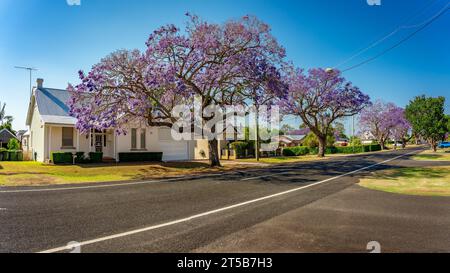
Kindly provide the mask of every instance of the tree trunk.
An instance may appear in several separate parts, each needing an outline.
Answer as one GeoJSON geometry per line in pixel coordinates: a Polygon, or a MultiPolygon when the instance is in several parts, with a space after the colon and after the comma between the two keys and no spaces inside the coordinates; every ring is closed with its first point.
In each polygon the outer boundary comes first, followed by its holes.
{"type": "Polygon", "coordinates": [[[219,156],[218,145],[218,139],[208,140],[209,152],[209,156],[210,166],[213,167],[221,167],[219,156]]]}
{"type": "Polygon", "coordinates": [[[325,137],[321,137],[317,136],[319,142],[319,146],[318,157],[323,157],[325,156],[326,142],[326,135],[325,137]]]}
{"type": "Polygon", "coordinates": [[[437,152],[437,142],[435,140],[431,140],[431,145],[434,152],[437,152]]]}
{"type": "Polygon", "coordinates": [[[379,140],[378,140],[381,147],[381,150],[385,150],[386,149],[383,138],[379,138],[379,140]]]}
{"type": "Polygon", "coordinates": [[[260,161],[260,145],[259,128],[259,115],[257,110],[255,122],[256,132],[255,149],[255,155],[256,161],[260,161]]]}

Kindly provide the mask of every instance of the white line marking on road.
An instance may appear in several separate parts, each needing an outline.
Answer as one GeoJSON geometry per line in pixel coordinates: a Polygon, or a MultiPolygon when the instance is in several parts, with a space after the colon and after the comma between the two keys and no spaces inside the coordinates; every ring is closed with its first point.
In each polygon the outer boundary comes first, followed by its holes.
{"type": "MultiPolygon", "coordinates": [[[[387,163],[408,155],[418,152],[417,150],[395,157],[394,158],[365,167],[337,176],[307,185],[278,193],[247,201],[229,206],[217,209],[194,215],[188,217],[157,225],[147,227],[104,237],[99,238],[82,242],[80,242],[80,246],[89,245],[105,241],[115,239],[132,235],[157,229],[181,223],[189,221],[206,216],[214,214],[228,210],[240,207],[250,204],[273,198],[281,196],[308,188],[331,181],[353,174],[363,171],[382,164],[387,163]]],[[[68,250],[67,246],[58,247],[39,252],[40,253],[53,253],[68,250]]]]}
{"type": "Polygon", "coordinates": [[[0,208],[0,211],[6,211],[8,209],[4,208],[0,208]]]}

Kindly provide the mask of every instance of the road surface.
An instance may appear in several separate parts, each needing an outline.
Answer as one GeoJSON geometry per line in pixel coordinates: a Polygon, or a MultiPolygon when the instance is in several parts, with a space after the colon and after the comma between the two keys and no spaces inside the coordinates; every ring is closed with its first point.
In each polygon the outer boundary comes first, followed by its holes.
{"type": "Polygon", "coordinates": [[[418,148],[337,158],[324,161],[308,162],[226,174],[183,179],[129,183],[114,183],[38,188],[0,188],[0,252],[67,252],[68,243],[79,242],[82,252],[258,252],[321,252],[338,251],[365,252],[368,241],[379,241],[385,251],[450,251],[450,198],[404,196],[373,191],[356,186],[359,178],[375,170],[413,165],[430,164],[409,160],[410,156],[418,151],[418,148]]]}

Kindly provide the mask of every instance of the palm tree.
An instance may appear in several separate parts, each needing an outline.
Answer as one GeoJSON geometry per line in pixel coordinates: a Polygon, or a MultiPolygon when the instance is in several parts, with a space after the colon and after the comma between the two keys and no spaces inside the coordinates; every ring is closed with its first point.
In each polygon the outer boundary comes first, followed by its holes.
{"type": "Polygon", "coordinates": [[[5,114],[6,115],[5,111],[6,103],[3,103],[3,106],[1,106],[1,101],[0,104],[0,121],[2,126],[4,123],[4,119],[6,118],[5,114]]]}

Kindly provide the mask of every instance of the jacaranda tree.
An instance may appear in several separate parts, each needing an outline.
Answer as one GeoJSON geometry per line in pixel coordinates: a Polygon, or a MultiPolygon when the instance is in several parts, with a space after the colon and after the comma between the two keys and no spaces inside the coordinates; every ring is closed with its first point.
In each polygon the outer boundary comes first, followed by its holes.
{"type": "MultiPolygon", "coordinates": [[[[261,58],[256,55],[243,64],[242,72],[245,79],[242,83],[241,88],[243,97],[250,105],[254,107],[255,117],[255,128],[256,132],[255,137],[255,152],[256,160],[259,161],[260,155],[260,128],[259,123],[260,119],[267,119],[268,117],[261,117],[260,114],[261,106],[265,106],[278,105],[281,100],[286,99],[288,91],[288,87],[283,78],[283,68],[274,66],[273,62],[268,62],[268,58],[261,58]]],[[[278,64],[282,64],[282,60],[278,59],[276,63],[278,64]]]]}
{"type": "MultiPolygon", "coordinates": [[[[131,120],[144,120],[149,126],[172,126],[176,120],[172,112],[174,106],[181,102],[192,102],[194,96],[201,98],[201,113],[210,105],[226,106],[244,100],[240,91],[245,79],[244,64],[256,57],[274,67],[285,55],[285,51],[271,35],[269,26],[255,18],[246,16],[236,20],[231,20],[223,24],[215,24],[202,21],[198,17],[187,14],[189,21],[184,32],[173,25],[162,26],[149,36],[145,53],[137,51],[118,51],[105,58],[87,74],[80,72],[81,83],[75,86],[69,85],[69,91],[73,93],[70,105],[72,115],[78,118],[77,128],[84,132],[93,128],[100,129],[115,128],[117,133],[124,133],[124,127],[131,120]]],[[[219,166],[218,139],[209,140],[209,155],[211,166],[219,166]]],[[[203,125],[214,117],[202,114],[203,125]]]]}
{"type": "Polygon", "coordinates": [[[305,75],[302,70],[297,69],[290,72],[287,80],[289,84],[289,91],[287,99],[281,104],[285,114],[297,116],[301,118],[305,125],[309,127],[319,140],[319,149],[318,156],[322,157],[325,155],[326,141],[328,135],[333,134],[332,129],[332,124],[336,121],[344,117],[352,116],[358,114],[362,109],[370,104],[370,100],[369,96],[360,91],[360,89],[344,78],[338,70],[312,69],[305,75]]]}
{"type": "Polygon", "coordinates": [[[393,131],[397,135],[402,133],[400,131],[396,132],[395,128],[405,121],[404,111],[393,103],[386,103],[380,100],[378,100],[370,106],[362,110],[360,117],[360,126],[362,131],[369,132],[377,139],[382,148],[382,149],[386,149],[386,142],[389,138],[393,136],[393,131]]]}
{"type": "MultiPolygon", "coordinates": [[[[395,123],[391,130],[391,135],[393,139],[395,142],[400,141],[402,142],[402,147],[405,148],[406,146],[406,142],[410,139],[409,135],[412,127],[411,126],[405,115],[405,110],[402,108],[398,107],[390,114],[394,117],[395,123]]],[[[396,144],[394,147],[397,148],[396,144]]]]}

